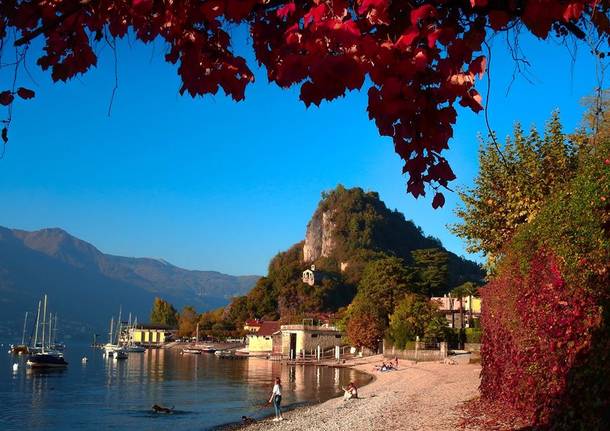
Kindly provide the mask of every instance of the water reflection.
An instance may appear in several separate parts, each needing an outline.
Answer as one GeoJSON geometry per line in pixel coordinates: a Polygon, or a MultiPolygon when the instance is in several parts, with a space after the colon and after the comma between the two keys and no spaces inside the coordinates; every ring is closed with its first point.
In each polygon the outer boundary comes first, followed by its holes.
{"type": "Polygon", "coordinates": [[[9,356],[0,358],[0,370],[7,370],[0,374],[0,395],[4,409],[0,414],[0,424],[9,423],[3,430],[27,430],[68,429],[96,430],[104,428],[172,430],[176,428],[189,429],[206,429],[222,424],[239,420],[242,415],[257,417],[272,413],[269,407],[262,408],[268,399],[275,375],[283,379],[284,405],[291,406],[324,400],[340,394],[340,387],[355,380],[361,386],[369,377],[349,369],[309,366],[289,366],[263,359],[227,360],[209,354],[197,355],[180,355],[178,351],[150,350],[144,353],[130,353],[126,361],[103,357],[101,351],[81,347],[66,351],[69,368],[42,372],[28,369],[23,358],[15,359],[9,356]],[[169,418],[149,413],[152,404],[174,406],[182,413],[169,418]],[[12,362],[19,362],[18,373],[12,374],[12,362]],[[84,356],[89,357],[86,366],[79,361],[84,356]]]}

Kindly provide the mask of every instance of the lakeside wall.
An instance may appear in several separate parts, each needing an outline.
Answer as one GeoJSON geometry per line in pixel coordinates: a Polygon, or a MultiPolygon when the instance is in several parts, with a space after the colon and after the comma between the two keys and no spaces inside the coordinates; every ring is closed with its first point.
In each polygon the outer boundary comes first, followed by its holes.
{"type": "Polygon", "coordinates": [[[426,349],[423,342],[419,342],[413,343],[415,348],[411,349],[398,349],[389,342],[384,340],[383,345],[383,356],[392,359],[396,357],[399,359],[420,362],[442,361],[447,358],[448,351],[446,342],[439,343],[439,349],[426,349]]]}

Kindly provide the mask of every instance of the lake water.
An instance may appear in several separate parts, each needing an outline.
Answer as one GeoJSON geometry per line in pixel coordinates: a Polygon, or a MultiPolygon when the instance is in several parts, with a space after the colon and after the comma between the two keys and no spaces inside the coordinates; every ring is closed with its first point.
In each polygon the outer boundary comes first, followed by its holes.
{"type": "Polygon", "coordinates": [[[27,369],[24,358],[7,354],[8,347],[5,343],[0,358],[0,430],[98,430],[107,429],[178,430],[210,430],[224,424],[240,421],[242,415],[258,418],[272,414],[272,407],[263,406],[269,398],[274,376],[281,376],[283,387],[283,404],[287,409],[310,403],[316,403],[342,394],[341,387],[353,380],[362,386],[371,380],[369,376],[350,369],[307,366],[289,366],[262,359],[235,360],[221,359],[209,354],[195,355],[181,355],[175,350],[150,350],[145,353],[131,353],[126,361],[115,361],[103,358],[102,352],[84,345],[68,347],[65,356],[70,365],[66,369],[42,372],[27,369]],[[175,407],[175,415],[152,414],[150,407],[154,404],[175,407]],[[19,369],[15,374],[11,367],[14,362],[20,363],[19,369]],[[89,363],[81,364],[82,356],[87,356],[89,363]]]}

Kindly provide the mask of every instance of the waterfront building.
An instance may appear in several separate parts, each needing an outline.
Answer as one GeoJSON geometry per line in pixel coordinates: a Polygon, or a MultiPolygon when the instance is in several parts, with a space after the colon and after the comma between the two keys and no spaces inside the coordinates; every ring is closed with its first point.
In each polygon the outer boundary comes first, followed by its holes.
{"type": "Polygon", "coordinates": [[[168,342],[173,340],[174,331],[170,327],[163,325],[137,325],[136,327],[130,328],[130,339],[136,344],[151,347],[158,347],[168,342]]]}
{"type": "Polygon", "coordinates": [[[249,333],[247,336],[248,351],[251,356],[264,356],[272,353],[273,347],[273,334],[277,332],[280,328],[280,323],[277,321],[261,321],[257,331],[249,333]]]}
{"type": "Polygon", "coordinates": [[[336,327],[328,325],[317,326],[313,325],[302,324],[290,325],[282,325],[279,332],[274,335],[273,354],[293,359],[297,357],[316,356],[318,351],[323,352],[329,349],[342,345],[342,338],[343,334],[336,327]]]}

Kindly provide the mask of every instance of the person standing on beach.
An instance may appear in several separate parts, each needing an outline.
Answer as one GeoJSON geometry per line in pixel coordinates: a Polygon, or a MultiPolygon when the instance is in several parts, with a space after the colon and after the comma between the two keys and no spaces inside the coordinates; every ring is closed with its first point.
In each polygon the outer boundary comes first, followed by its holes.
{"type": "Polygon", "coordinates": [[[282,396],[281,391],[281,381],[279,377],[276,377],[271,396],[268,403],[274,402],[273,403],[275,410],[275,417],[272,421],[279,421],[283,420],[281,412],[281,400],[282,396]]]}

